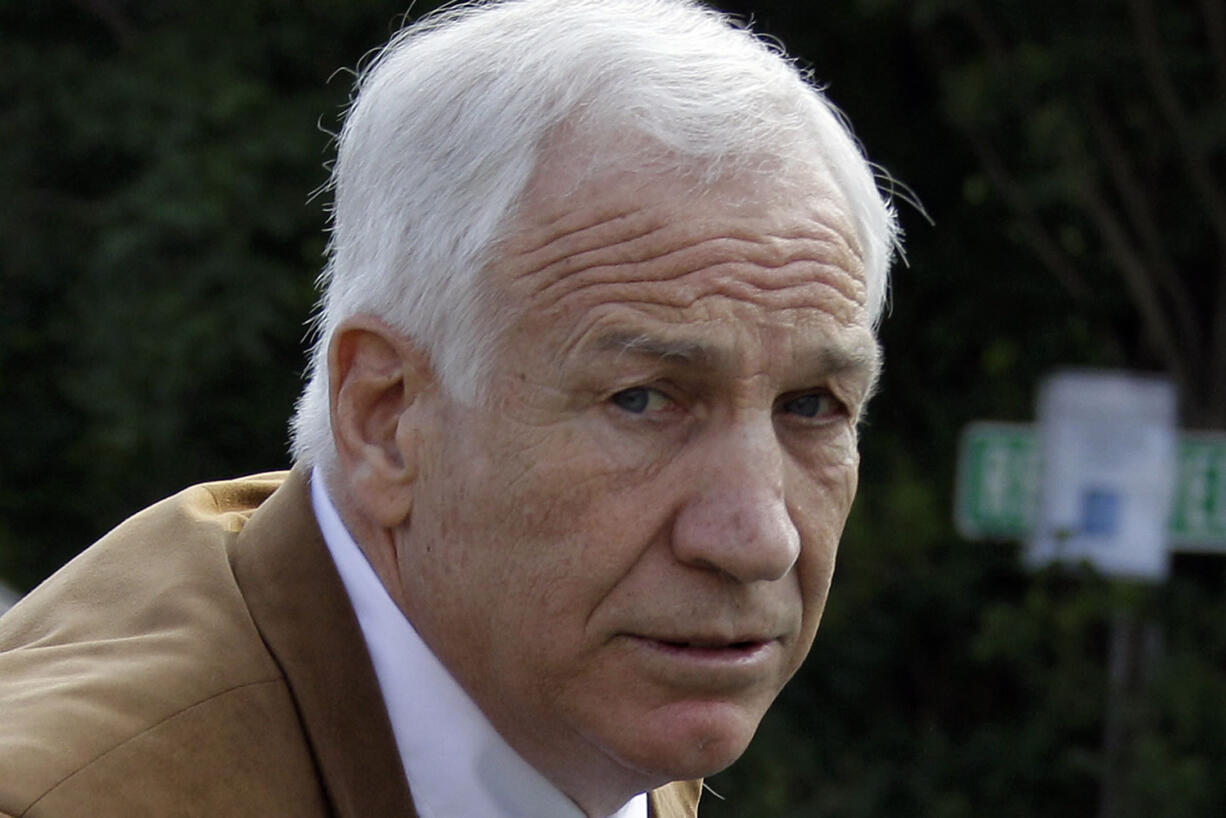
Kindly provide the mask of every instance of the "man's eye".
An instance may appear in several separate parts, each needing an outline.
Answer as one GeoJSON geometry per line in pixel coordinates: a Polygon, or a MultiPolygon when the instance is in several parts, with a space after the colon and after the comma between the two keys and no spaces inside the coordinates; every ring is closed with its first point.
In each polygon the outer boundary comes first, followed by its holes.
{"type": "Polygon", "coordinates": [[[782,403],[781,408],[785,413],[808,419],[818,419],[831,417],[841,413],[843,406],[834,396],[827,392],[816,392],[802,395],[788,399],[782,403]]]}
{"type": "Polygon", "coordinates": [[[635,387],[620,391],[612,395],[610,399],[613,404],[625,411],[636,414],[643,414],[649,411],[657,411],[667,406],[670,399],[658,390],[647,387],[635,387]]]}

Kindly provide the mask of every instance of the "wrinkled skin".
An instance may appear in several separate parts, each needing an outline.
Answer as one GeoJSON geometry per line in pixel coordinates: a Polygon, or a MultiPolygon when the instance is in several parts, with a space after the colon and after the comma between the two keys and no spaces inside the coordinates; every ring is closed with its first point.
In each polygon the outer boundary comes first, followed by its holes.
{"type": "Polygon", "coordinates": [[[427,642],[510,744],[590,814],[606,814],[636,791],[721,770],[743,753],[763,714],[809,651],[826,599],[840,536],[857,484],[856,424],[876,377],[878,353],[867,315],[859,251],[850,225],[824,173],[800,169],[786,189],[761,178],[728,179],[700,193],[676,177],[610,172],[580,183],[563,162],[538,177],[488,280],[498,302],[514,316],[492,363],[492,379],[473,407],[454,400],[440,387],[416,396],[411,514],[390,533],[397,567],[382,573],[394,596],[427,642]]]}

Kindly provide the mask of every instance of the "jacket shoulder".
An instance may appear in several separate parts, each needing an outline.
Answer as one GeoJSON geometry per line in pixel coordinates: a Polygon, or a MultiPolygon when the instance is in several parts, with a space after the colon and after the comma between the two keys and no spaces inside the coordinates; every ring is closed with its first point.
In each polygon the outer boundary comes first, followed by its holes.
{"type": "Polygon", "coordinates": [[[255,814],[259,790],[284,792],[289,777],[318,808],[300,814],[323,814],[310,758],[282,672],[268,652],[248,612],[232,571],[233,543],[248,518],[285,478],[282,474],[194,486],[130,518],[32,592],[0,620],[0,813],[34,815],[107,814],[108,803],[121,815],[139,803],[142,815],[255,814]]]}

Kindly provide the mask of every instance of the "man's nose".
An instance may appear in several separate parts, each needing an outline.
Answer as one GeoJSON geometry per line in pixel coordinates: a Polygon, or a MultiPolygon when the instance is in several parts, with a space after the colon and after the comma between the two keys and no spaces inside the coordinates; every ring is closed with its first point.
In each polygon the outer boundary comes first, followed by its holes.
{"type": "Polygon", "coordinates": [[[678,513],[673,530],[673,549],[678,561],[718,571],[744,583],[778,580],[789,572],[799,556],[800,537],[785,500],[785,455],[769,420],[756,424],[747,423],[705,442],[704,456],[696,458],[697,470],[692,491],[678,513]]]}

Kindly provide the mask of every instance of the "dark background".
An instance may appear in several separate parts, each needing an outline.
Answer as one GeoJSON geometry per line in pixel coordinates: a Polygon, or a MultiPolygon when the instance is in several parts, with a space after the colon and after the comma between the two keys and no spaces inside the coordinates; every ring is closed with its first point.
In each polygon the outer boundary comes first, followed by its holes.
{"type": "MultiPolygon", "coordinates": [[[[728,799],[706,798],[704,816],[1212,816],[1226,808],[1226,557],[1178,556],[1168,583],[1144,587],[1101,578],[1088,568],[1023,572],[1015,543],[968,543],[950,523],[957,434],[971,419],[1031,420],[1038,378],[1061,364],[1165,371],[1179,387],[1184,428],[1226,427],[1226,10],[1220,0],[957,0],[789,2],[722,3],[788,45],[851,118],[871,157],[916,194],[934,223],[900,201],[910,263],[896,270],[891,311],[882,329],[888,367],[864,433],[861,490],[842,548],[833,596],[812,657],[769,716],[748,756],[710,784],[728,799]],[[1124,621],[1146,646],[1114,705],[1123,738],[1113,753],[1104,752],[1109,636],[1124,621]]],[[[192,482],[287,466],[286,425],[304,366],[304,328],[323,251],[326,196],[315,197],[352,78],[343,72],[400,26],[404,9],[389,0],[214,0],[208,3],[49,0],[0,4],[0,562],[0,579],[26,590],[129,513],[192,482]]]]}

